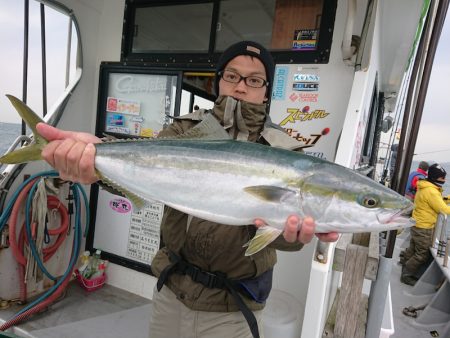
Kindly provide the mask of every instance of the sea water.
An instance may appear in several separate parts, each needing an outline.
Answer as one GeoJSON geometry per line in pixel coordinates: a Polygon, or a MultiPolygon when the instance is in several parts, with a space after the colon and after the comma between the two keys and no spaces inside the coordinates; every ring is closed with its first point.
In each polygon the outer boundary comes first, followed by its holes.
{"type": "Polygon", "coordinates": [[[21,124],[8,123],[0,122],[0,154],[1,154],[5,153],[17,137],[21,135],[21,124]]]}

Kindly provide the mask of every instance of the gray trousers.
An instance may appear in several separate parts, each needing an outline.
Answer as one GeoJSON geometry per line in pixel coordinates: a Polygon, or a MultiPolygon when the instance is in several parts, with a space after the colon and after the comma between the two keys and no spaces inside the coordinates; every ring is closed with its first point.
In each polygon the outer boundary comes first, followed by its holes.
{"type": "MultiPolygon", "coordinates": [[[[173,292],[164,285],[159,293],[155,286],[153,296],[149,338],[253,338],[245,318],[241,312],[218,312],[196,311],[190,309],[178,300],[173,292]]],[[[262,311],[253,311],[258,322],[258,326],[261,338],[263,338],[262,325],[262,311]]]]}

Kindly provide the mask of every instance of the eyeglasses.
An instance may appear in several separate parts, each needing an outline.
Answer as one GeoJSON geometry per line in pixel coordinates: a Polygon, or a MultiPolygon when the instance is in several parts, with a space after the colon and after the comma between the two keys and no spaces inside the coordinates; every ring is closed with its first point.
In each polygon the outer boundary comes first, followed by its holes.
{"type": "Polygon", "coordinates": [[[269,84],[269,82],[262,78],[257,76],[250,76],[246,77],[242,76],[236,72],[229,70],[226,70],[218,72],[219,77],[221,77],[224,81],[237,84],[241,82],[240,81],[244,80],[244,83],[248,86],[254,88],[261,88],[269,84]]]}

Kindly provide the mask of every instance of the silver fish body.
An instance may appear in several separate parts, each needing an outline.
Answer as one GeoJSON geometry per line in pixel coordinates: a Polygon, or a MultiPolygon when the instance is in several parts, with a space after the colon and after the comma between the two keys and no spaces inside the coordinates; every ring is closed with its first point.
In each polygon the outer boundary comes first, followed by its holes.
{"type": "Polygon", "coordinates": [[[316,232],[360,232],[388,230],[412,224],[409,218],[401,215],[412,208],[411,202],[395,192],[368,178],[336,164],[303,154],[253,143],[230,140],[207,141],[193,140],[155,140],[149,141],[106,143],[97,145],[95,166],[105,180],[134,193],[144,199],[158,200],[174,208],[198,217],[223,224],[236,225],[252,224],[256,218],[262,218],[272,227],[283,229],[288,215],[312,216],[316,223],[316,232]]]}
{"type": "MultiPolygon", "coordinates": [[[[259,228],[249,244],[245,255],[255,254],[280,235],[289,215],[312,216],[315,220],[317,232],[368,232],[394,229],[414,225],[413,220],[406,215],[412,208],[412,203],[404,197],[366,177],[333,163],[299,153],[254,143],[229,140],[229,135],[210,113],[203,121],[176,139],[164,139],[140,141],[127,141],[96,144],[95,166],[102,180],[122,192],[137,204],[143,199],[158,200],[176,209],[210,221],[232,225],[243,225],[252,224],[256,218],[263,219],[269,225],[259,228]]],[[[34,142],[30,145],[0,157],[0,163],[20,163],[41,159],[41,151],[48,142],[36,132],[36,124],[43,120],[20,100],[8,94],[9,99],[33,132],[34,142]]]]}

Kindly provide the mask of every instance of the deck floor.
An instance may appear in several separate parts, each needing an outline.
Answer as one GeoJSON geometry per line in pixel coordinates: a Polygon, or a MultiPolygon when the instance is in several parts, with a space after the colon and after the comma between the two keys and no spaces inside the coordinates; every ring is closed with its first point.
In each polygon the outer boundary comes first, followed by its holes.
{"type": "MultiPolygon", "coordinates": [[[[151,301],[147,299],[106,284],[102,289],[89,293],[80,288],[75,282],[70,282],[66,297],[41,314],[37,315],[15,328],[13,332],[21,337],[34,338],[78,338],[82,337],[97,338],[120,338],[124,337],[131,338],[148,338],[149,324],[149,318],[151,311],[151,301]]],[[[0,311],[0,323],[8,318],[20,308],[11,308],[7,310],[0,311]]]]}
{"type": "MultiPolygon", "coordinates": [[[[89,293],[80,288],[75,281],[69,285],[66,295],[62,300],[50,307],[47,311],[35,316],[14,329],[14,333],[21,337],[34,338],[77,338],[81,337],[98,338],[148,338],[148,324],[151,311],[151,301],[147,299],[106,284],[102,289],[89,293]]],[[[406,316],[402,313],[403,308],[409,306],[419,306],[425,304],[429,299],[407,295],[411,287],[400,282],[401,266],[397,264],[399,252],[407,245],[406,233],[402,233],[397,240],[395,249],[391,277],[391,290],[395,332],[390,338],[421,338],[432,337],[431,332],[433,328],[424,329],[414,324],[414,319],[406,316]]],[[[5,321],[18,311],[20,307],[13,307],[9,309],[0,311],[0,323],[5,321]]]]}
{"type": "Polygon", "coordinates": [[[417,307],[426,304],[430,298],[429,296],[422,297],[409,295],[408,292],[412,287],[400,282],[401,269],[401,265],[398,264],[400,251],[408,246],[409,242],[408,232],[406,231],[399,235],[397,239],[393,257],[393,263],[390,281],[392,300],[392,308],[394,320],[395,332],[390,338],[422,338],[433,337],[430,332],[431,331],[435,330],[439,333],[439,328],[423,328],[414,323],[414,319],[403,314],[402,311],[405,307],[412,306],[417,307]]]}

